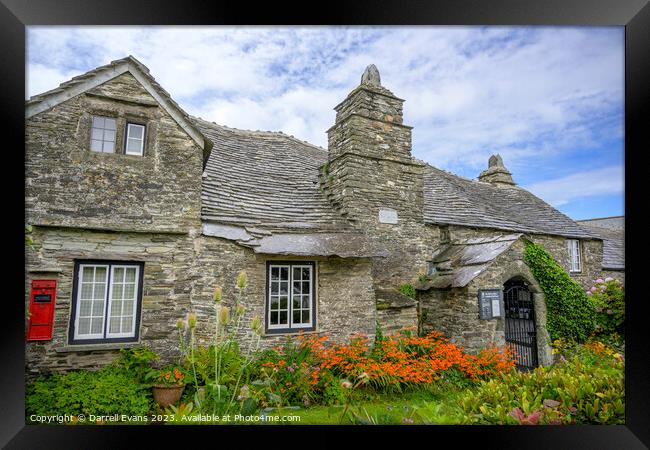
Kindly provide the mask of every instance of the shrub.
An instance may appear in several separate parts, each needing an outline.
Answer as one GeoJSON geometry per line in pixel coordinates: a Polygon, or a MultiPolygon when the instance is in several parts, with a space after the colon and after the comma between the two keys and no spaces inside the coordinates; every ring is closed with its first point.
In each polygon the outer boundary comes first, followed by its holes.
{"type": "Polygon", "coordinates": [[[586,294],[592,298],[595,303],[595,307],[596,333],[600,336],[610,336],[614,334],[623,334],[623,329],[625,318],[625,296],[624,287],[622,283],[616,279],[608,278],[604,280],[599,278],[595,282],[594,286],[589,289],[586,294]]]}
{"type": "Polygon", "coordinates": [[[149,388],[134,382],[132,374],[122,369],[110,366],[96,372],[78,371],[41,377],[26,387],[26,418],[33,414],[40,415],[62,415],[66,414],[76,416],[80,414],[91,415],[109,415],[113,414],[144,415],[149,412],[151,396],[149,388]]]}
{"type": "Polygon", "coordinates": [[[587,295],[579,284],[570,278],[569,274],[557,263],[541,245],[526,241],[524,254],[525,260],[544,293],[547,310],[547,328],[552,340],[563,339],[574,340],[578,342],[584,342],[591,334],[595,327],[595,305],[593,300],[587,295]]]}
{"type": "Polygon", "coordinates": [[[463,393],[457,403],[470,423],[513,424],[567,424],[571,423],[600,424],[624,424],[624,366],[623,357],[612,349],[600,342],[591,342],[570,349],[566,356],[557,364],[548,368],[540,367],[529,373],[515,371],[500,375],[491,380],[482,382],[477,389],[463,393]]]}
{"type": "Polygon", "coordinates": [[[120,349],[120,356],[114,361],[113,365],[124,370],[132,374],[134,379],[139,383],[144,383],[146,375],[150,369],[151,363],[159,359],[159,355],[144,346],[125,349],[120,349]]]}

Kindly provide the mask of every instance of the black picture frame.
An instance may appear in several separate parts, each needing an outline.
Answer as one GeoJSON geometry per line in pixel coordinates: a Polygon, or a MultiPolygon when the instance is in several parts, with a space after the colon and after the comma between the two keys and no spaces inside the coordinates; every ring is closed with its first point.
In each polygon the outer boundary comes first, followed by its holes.
{"type": "Polygon", "coordinates": [[[574,25],[625,26],[625,63],[626,241],[636,243],[626,251],[626,289],[628,298],[637,300],[627,304],[626,346],[626,425],[617,426],[517,427],[373,427],[370,433],[363,427],[279,427],[257,426],[223,427],[218,439],[245,440],[247,447],[256,439],[262,444],[286,440],[282,435],[290,431],[304,434],[310,445],[334,445],[354,438],[387,442],[390,436],[417,446],[419,441],[443,446],[447,439],[456,447],[474,439],[481,448],[518,449],[554,448],[625,449],[649,448],[650,433],[647,420],[650,403],[646,366],[650,356],[645,298],[640,276],[645,241],[639,230],[645,225],[642,181],[648,176],[642,158],[648,148],[647,125],[650,71],[648,44],[650,40],[650,7],[647,0],[490,0],[449,0],[432,2],[384,1],[329,2],[308,8],[291,8],[293,15],[273,2],[259,3],[253,8],[248,2],[158,1],[126,1],[100,2],[96,0],[0,0],[0,43],[2,62],[0,66],[0,97],[5,146],[5,205],[6,251],[12,289],[6,303],[2,342],[4,359],[0,391],[3,404],[0,426],[0,445],[10,448],[50,449],[55,448],[114,448],[131,447],[144,438],[147,446],[155,442],[171,443],[172,434],[182,433],[188,445],[217,442],[213,427],[154,427],[155,432],[149,427],[53,427],[24,424],[24,365],[25,359],[24,288],[15,289],[24,273],[24,250],[22,240],[24,209],[24,182],[20,149],[24,144],[25,25],[180,25],[267,24],[452,25],[574,25]],[[327,434],[325,441],[316,440],[315,433],[327,434]]]}

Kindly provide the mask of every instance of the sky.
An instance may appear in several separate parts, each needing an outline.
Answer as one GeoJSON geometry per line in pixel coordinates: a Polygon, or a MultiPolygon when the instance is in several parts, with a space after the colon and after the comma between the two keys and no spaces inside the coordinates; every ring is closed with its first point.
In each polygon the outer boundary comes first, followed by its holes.
{"type": "Polygon", "coordinates": [[[404,123],[413,126],[413,156],[457,175],[476,180],[492,153],[499,153],[515,181],[575,220],[624,215],[624,27],[461,27],[457,26],[355,27],[33,27],[27,29],[26,97],[49,90],[72,77],[131,54],[138,59],[187,113],[219,124],[242,129],[281,131],[327,149],[326,130],[334,124],[334,107],[356,87],[366,66],[374,63],[380,71],[382,85],[404,100],[404,123]]]}

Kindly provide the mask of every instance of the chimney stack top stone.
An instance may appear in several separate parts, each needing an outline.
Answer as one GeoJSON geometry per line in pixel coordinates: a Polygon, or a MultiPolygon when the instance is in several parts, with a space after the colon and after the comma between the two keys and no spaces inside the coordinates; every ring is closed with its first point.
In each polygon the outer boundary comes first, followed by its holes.
{"type": "Polygon", "coordinates": [[[374,64],[370,64],[372,65],[367,66],[361,78],[361,85],[381,86],[381,81],[379,72],[377,68],[374,64]]]}
{"type": "Polygon", "coordinates": [[[488,163],[488,169],[484,170],[479,176],[479,181],[487,182],[498,187],[508,187],[516,185],[512,178],[512,175],[505,166],[502,157],[498,154],[490,156],[488,163]]]}

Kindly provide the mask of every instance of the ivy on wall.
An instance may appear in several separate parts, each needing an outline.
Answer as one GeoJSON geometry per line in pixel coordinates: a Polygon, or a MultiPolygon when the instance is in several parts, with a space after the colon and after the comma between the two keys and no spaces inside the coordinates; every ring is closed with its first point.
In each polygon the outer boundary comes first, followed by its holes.
{"type": "Polygon", "coordinates": [[[542,245],[526,240],[525,245],[524,259],[544,293],[547,310],[547,329],[552,340],[563,338],[580,342],[585,341],[591,334],[595,326],[595,304],[578,283],[571,278],[564,268],[555,261],[542,245]]]}

